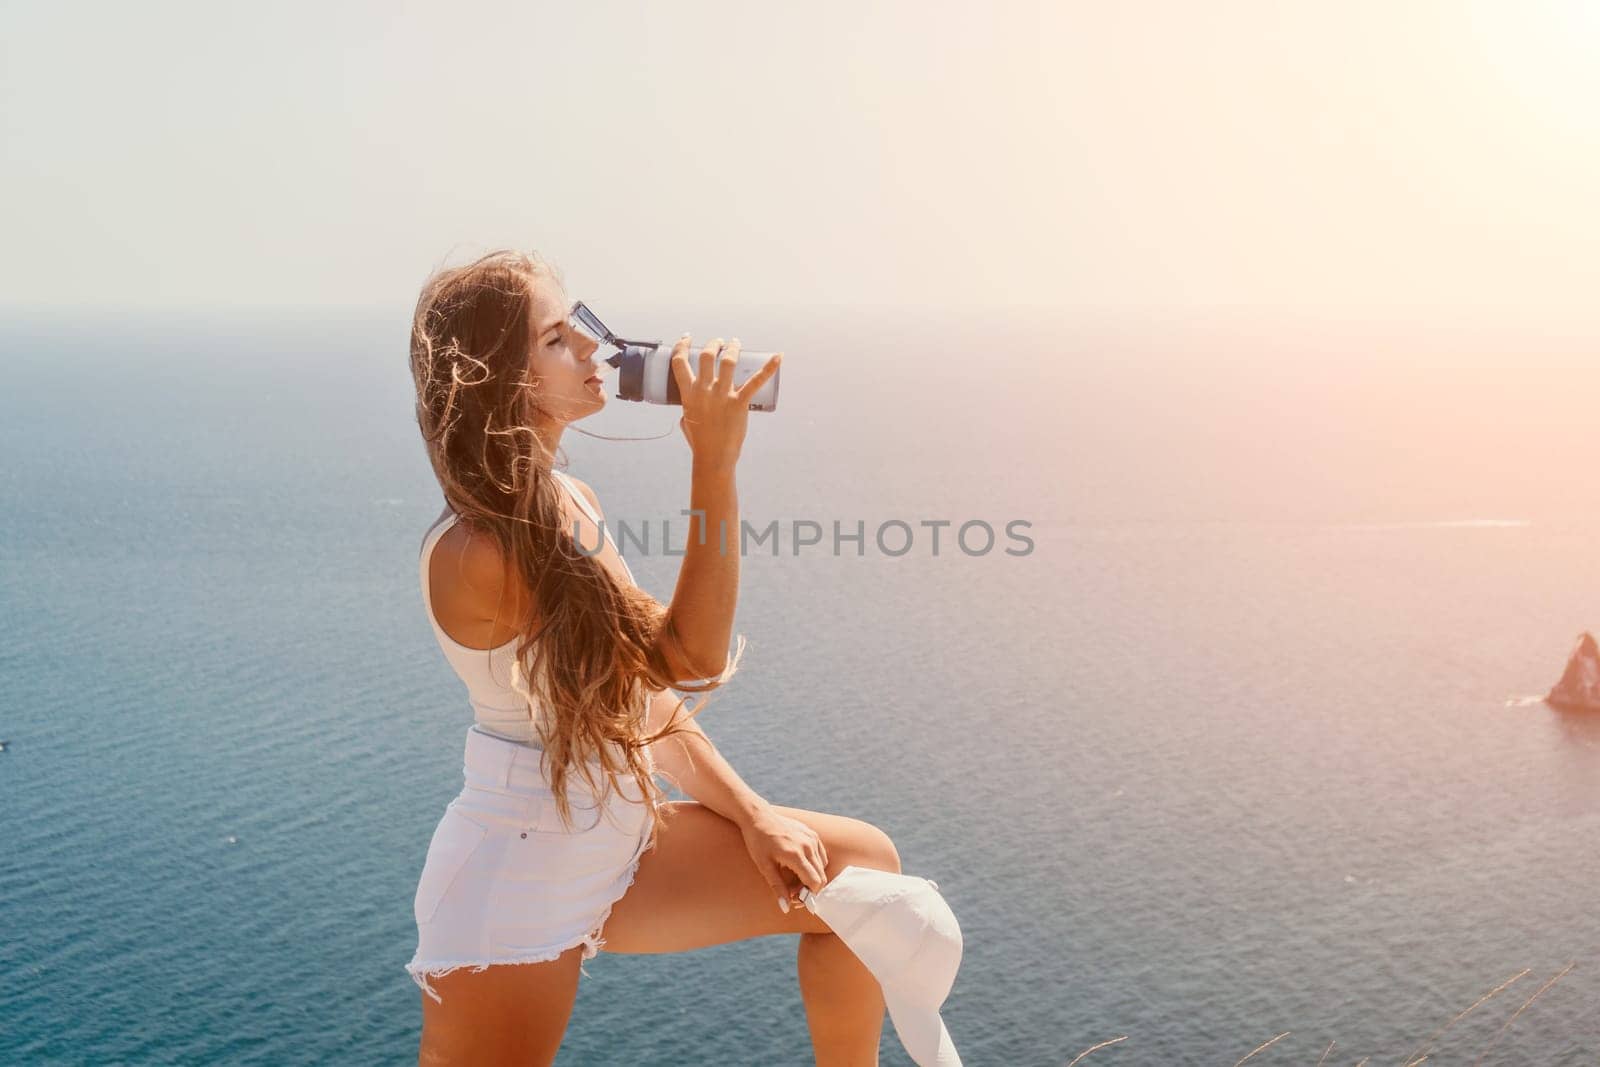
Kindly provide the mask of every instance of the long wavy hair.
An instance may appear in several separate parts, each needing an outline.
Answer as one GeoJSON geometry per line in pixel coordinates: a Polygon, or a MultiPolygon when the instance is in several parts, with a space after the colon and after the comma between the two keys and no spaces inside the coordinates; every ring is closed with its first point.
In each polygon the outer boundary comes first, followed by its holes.
{"type": "Polygon", "coordinates": [[[647,735],[649,703],[657,691],[709,692],[723,685],[736,671],[745,640],[718,677],[692,682],[674,678],[660,650],[663,636],[683,656],[664,605],[635,585],[618,580],[594,555],[581,550],[564,522],[566,492],[552,473],[554,462],[532,430],[540,401],[530,368],[532,287],[541,274],[560,281],[560,273],[539,254],[502,248],[461,267],[437,270],[424,284],[415,310],[410,345],[418,422],[431,466],[459,523],[494,540],[512,578],[526,590],[524,617],[511,620],[519,630],[512,687],[527,699],[530,718],[543,745],[543,767],[564,826],[573,828],[567,781],[575,772],[604,810],[622,775],[631,776],[650,812],[652,845],[669,808],[653,776],[647,746],[682,730],[702,708],[680,698],[663,730],[647,735]]]}

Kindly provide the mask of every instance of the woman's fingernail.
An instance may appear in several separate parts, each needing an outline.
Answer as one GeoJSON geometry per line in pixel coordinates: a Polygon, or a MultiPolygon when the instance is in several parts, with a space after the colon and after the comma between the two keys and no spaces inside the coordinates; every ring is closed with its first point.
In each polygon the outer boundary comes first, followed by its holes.
{"type": "Polygon", "coordinates": [[[778,899],[779,905],[782,911],[786,914],[789,912],[790,908],[789,901],[784,897],[780,896],[778,899]]]}

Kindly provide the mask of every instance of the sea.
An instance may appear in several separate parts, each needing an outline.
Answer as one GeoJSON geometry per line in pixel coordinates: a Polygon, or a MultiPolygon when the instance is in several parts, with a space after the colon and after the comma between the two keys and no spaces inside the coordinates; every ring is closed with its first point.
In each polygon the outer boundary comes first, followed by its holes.
{"type": "MultiPolygon", "coordinates": [[[[752,413],[737,478],[742,516],[780,535],[743,556],[736,628],[748,641],[740,671],[699,720],[745,781],[773,802],[862,818],[890,833],[907,872],[933,878],[962,925],[965,956],[942,1015],[966,1064],[1154,1064],[1600,1064],[1600,718],[1543,704],[1581,632],[1600,630],[1599,332],[1397,316],[860,307],[642,310],[606,318],[628,337],[739,336],[746,351],[784,351],[777,411],[752,413]]],[[[420,994],[403,969],[416,945],[411,900],[433,827],[458,788],[469,706],[423,615],[416,553],[443,500],[421,447],[406,349],[410,307],[168,313],[38,309],[9,312],[0,328],[0,1054],[4,1064],[406,1064],[418,1057],[420,994]]],[[[789,935],[655,957],[603,953],[587,966],[558,1065],[809,1065],[812,1061],[789,935]]],[[[612,399],[562,437],[569,470],[593,485],[610,520],[656,531],[653,551],[623,544],[641,586],[670,599],[688,506],[690,457],[673,408],[612,399]]],[[[881,1063],[910,1064],[886,1018],[881,1063]]]]}

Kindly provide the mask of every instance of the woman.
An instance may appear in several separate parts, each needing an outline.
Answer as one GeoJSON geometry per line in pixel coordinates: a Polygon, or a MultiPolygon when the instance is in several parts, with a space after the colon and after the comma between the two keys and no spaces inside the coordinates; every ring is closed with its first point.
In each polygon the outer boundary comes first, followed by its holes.
{"type": "Polygon", "coordinates": [[[771,804],[746,785],[713,746],[674,690],[709,693],[733,675],[743,646],[727,657],[736,603],[740,554],[722,550],[714,530],[739,530],[734,471],[746,430],[749,396],[777,371],[778,354],[736,390],[731,383],[740,343],[705,345],[693,365],[688,335],[678,340],[670,362],[684,404],[680,426],[691,452],[690,508],[703,513],[703,527],[690,528],[672,602],[664,606],[640,589],[605,530],[598,496],[554,465],[563,429],[605,406],[595,343],[569,321],[570,303],[555,271],[537,255],[503,250],[430,277],[417,304],[411,346],[419,425],[448,506],[423,541],[420,566],[425,605],[446,658],[467,685],[476,721],[467,731],[464,786],[437,825],[415,895],[418,952],[407,968],[422,990],[421,1064],[548,1064],[562,1043],[583,963],[598,952],[667,953],[771,934],[799,934],[796,967],[817,1064],[876,1064],[884,1011],[881,989],[865,967],[813,912],[794,904],[803,885],[815,892],[847,865],[899,872],[896,847],[880,829],[860,820],[771,804]],[[692,801],[668,802],[655,774],[668,775],[692,801]]]}

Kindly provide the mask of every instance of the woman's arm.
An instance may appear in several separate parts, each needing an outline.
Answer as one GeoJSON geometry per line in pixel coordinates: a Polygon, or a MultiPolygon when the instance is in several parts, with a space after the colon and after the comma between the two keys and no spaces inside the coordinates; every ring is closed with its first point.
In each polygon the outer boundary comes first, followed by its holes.
{"type": "MultiPolygon", "coordinates": [[[[787,913],[802,883],[816,893],[827,883],[827,853],[820,836],[805,823],[782,814],[746,784],[701,729],[696,717],[683,722],[681,730],[650,745],[657,769],[670,777],[681,791],[739,827],[753,862],[772,888],[780,908],[787,913]]],[[[646,724],[651,734],[663,729],[679,703],[669,690],[653,691],[646,724]]]]}
{"type": "Polygon", "coordinates": [[[724,347],[719,337],[700,351],[698,374],[689,366],[689,340],[686,334],[674,347],[670,368],[678,383],[683,413],[679,423],[692,452],[691,521],[677,583],[665,617],[658,653],[678,681],[720,677],[726,669],[738,591],[740,534],[734,471],[745,437],[751,395],[778,371],[780,352],[736,389],[732,383],[740,349],[737,337],[724,347]]]}
{"type": "Polygon", "coordinates": [[[717,677],[726,667],[729,642],[732,632],[740,574],[738,501],[733,466],[703,464],[697,459],[693,466],[689,523],[685,551],[663,628],[661,652],[678,682],[717,677]],[[722,542],[731,540],[731,549],[722,542]]]}
{"type": "MultiPolygon", "coordinates": [[[[769,807],[768,802],[744,782],[704,732],[694,717],[683,723],[683,732],[672,734],[653,744],[651,750],[658,768],[667,775],[682,792],[718,814],[742,827],[749,825],[762,810],[769,807]]],[[[658,690],[652,694],[647,728],[652,734],[665,727],[679,699],[669,690],[658,690]]]]}

